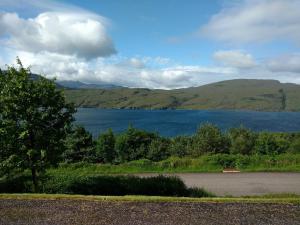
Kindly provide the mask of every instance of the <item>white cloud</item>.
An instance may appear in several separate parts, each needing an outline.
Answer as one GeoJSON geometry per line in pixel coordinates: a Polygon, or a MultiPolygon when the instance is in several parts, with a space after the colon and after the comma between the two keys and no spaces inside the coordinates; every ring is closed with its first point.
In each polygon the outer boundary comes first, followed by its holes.
{"type": "Polygon", "coordinates": [[[256,66],[256,63],[252,55],[248,54],[238,50],[232,50],[222,51],[222,50],[214,53],[213,57],[216,61],[220,62],[226,66],[227,66],[244,69],[249,68],[256,66]]]}
{"type": "Polygon", "coordinates": [[[128,65],[133,67],[136,68],[140,69],[145,67],[145,63],[141,60],[137,58],[133,57],[134,58],[129,58],[131,59],[127,60],[128,65]]]}
{"type": "Polygon", "coordinates": [[[108,23],[106,19],[100,16],[88,13],[64,12],[44,12],[34,18],[24,19],[20,18],[16,13],[0,13],[0,37],[2,34],[2,42],[11,48],[14,48],[18,50],[37,53],[46,52],[70,55],[74,55],[88,59],[92,58],[109,56],[116,53],[113,42],[108,35],[106,29],[108,23]]]}
{"type": "Polygon", "coordinates": [[[282,40],[283,39],[295,42],[295,43],[300,44],[300,0],[244,0],[225,8],[217,14],[213,16],[207,24],[201,28],[200,35],[204,35],[215,39],[233,44],[240,43],[263,42],[278,39],[282,40]]]}
{"type": "Polygon", "coordinates": [[[286,54],[288,55],[284,55],[268,60],[266,63],[267,67],[273,72],[289,72],[300,73],[300,54],[286,54]]]}
{"type": "MultiPolygon", "coordinates": [[[[159,67],[155,66],[157,57],[138,57],[128,58],[119,56],[115,56],[110,58],[98,58],[91,60],[85,60],[78,57],[46,52],[42,53],[33,53],[21,51],[17,52],[11,50],[5,54],[10,56],[9,59],[3,59],[8,64],[14,63],[15,57],[18,54],[24,65],[25,66],[31,66],[32,72],[44,75],[49,78],[56,78],[60,80],[77,80],[88,83],[109,83],[122,86],[151,88],[170,89],[197,86],[220,81],[225,80],[246,78],[249,79],[275,79],[284,82],[300,83],[300,78],[298,70],[290,71],[286,72],[285,69],[277,67],[276,72],[275,71],[274,63],[276,58],[268,60],[250,68],[241,68],[223,65],[217,66],[204,66],[196,65],[192,66],[174,65],[171,64],[164,67],[159,67]],[[142,62],[144,66],[137,66],[142,62]],[[270,69],[273,64],[273,71],[270,69]]],[[[281,61],[283,66],[285,62],[291,65],[285,56],[285,61],[278,58],[277,63],[281,61]]],[[[289,61],[297,60],[298,54],[294,54],[294,59],[289,61]]],[[[287,68],[291,68],[289,65],[287,68]]]]}

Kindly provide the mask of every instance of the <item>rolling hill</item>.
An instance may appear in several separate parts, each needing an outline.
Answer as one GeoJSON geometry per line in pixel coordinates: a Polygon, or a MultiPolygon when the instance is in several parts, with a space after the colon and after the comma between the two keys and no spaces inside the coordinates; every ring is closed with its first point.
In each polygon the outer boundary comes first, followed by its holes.
{"type": "Polygon", "coordinates": [[[219,82],[202,86],[171,90],[163,90],[139,88],[119,88],[107,90],[103,89],[66,89],[65,94],[68,102],[74,102],[77,107],[93,107],[104,108],[127,109],[225,109],[246,110],[269,111],[300,111],[300,85],[285,83],[281,83],[275,80],[238,79],[219,82]]]}

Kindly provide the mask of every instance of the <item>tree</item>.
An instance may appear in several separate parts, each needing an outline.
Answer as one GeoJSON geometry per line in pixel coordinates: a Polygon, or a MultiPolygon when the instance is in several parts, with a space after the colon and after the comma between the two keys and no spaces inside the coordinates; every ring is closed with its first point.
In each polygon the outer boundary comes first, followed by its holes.
{"type": "Polygon", "coordinates": [[[289,136],[288,134],[280,133],[276,133],[260,132],[257,138],[255,145],[255,152],[258,154],[274,155],[283,153],[287,151],[289,149],[291,141],[289,136]]]}
{"type": "Polygon", "coordinates": [[[116,156],[115,145],[115,137],[113,132],[110,128],[107,132],[100,134],[98,139],[96,143],[96,150],[97,158],[102,162],[107,163],[111,163],[115,160],[116,156]]]}
{"type": "Polygon", "coordinates": [[[242,126],[238,128],[231,128],[228,133],[229,139],[230,137],[231,144],[230,148],[230,152],[234,154],[250,154],[253,152],[256,139],[256,134],[254,133],[250,130],[242,126]]]}
{"type": "Polygon", "coordinates": [[[191,150],[192,138],[188,136],[178,136],[171,139],[170,150],[171,155],[174,156],[182,157],[187,155],[189,154],[191,150]]]}
{"type": "Polygon", "coordinates": [[[8,66],[7,71],[0,71],[0,125],[1,153],[0,155],[1,165],[6,168],[17,168],[21,171],[25,169],[30,169],[31,173],[34,191],[38,191],[38,177],[39,173],[44,171],[46,167],[57,163],[64,148],[63,141],[70,125],[73,120],[73,114],[75,111],[73,104],[66,104],[62,91],[57,90],[54,82],[41,77],[36,80],[31,79],[30,75],[31,73],[29,69],[23,67],[19,59],[17,59],[18,68],[8,66]]]}
{"type": "Polygon", "coordinates": [[[193,155],[198,156],[205,153],[228,153],[230,144],[228,138],[223,135],[221,131],[218,127],[214,125],[209,123],[205,123],[198,129],[196,134],[193,139],[193,155]]]}
{"type": "Polygon", "coordinates": [[[294,140],[292,141],[290,146],[288,150],[288,152],[297,154],[300,153],[300,136],[298,136],[292,139],[294,140]]]}
{"type": "Polygon", "coordinates": [[[139,159],[146,158],[150,143],[159,136],[155,133],[147,132],[142,130],[136,129],[131,126],[129,126],[129,127],[125,132],[118,136],[117,135],[116,144],[116,149],[118,157],[119,162],[125,162],[139,159]]]}
{"type": "Polygon", "coordinates": [[[149,146],[149,150],[147,155],[147,159],[154,161],[160,161],[168,158],[169,156],[170,158],[170,150],[169,152],[170,146],[170,140],[166,138],[157,138],[151,142],[149,146]]]}
{"type": "Polygon", "coordinates": [[[63,153],[63,157],[65,161],[70,163],[86,161],[84,162],[95,162],[96,158],[95,148],[95,144],[92,136],[84,127],[80,126],[76,126],[76,127],[72,129],[72,131],[68,134],[64,143],[66,148],[65,152],[63,153]]]}

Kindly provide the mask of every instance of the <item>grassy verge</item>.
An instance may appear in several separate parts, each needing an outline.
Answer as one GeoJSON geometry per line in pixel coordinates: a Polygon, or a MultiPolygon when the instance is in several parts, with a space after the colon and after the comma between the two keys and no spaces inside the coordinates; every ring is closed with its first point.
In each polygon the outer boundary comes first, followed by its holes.
{"type": "Polygon", "coordinates": [[[170,197],[148,196],[96,196],[88,195],[90,196],[79,195],[53,194],[0,194],[0,199],[7,199],[30,200],[73,200],[96,201],[123,201],[146,202],[200,202],[198,203],[204,202],[227,203],[267,203],[290,204],[300,204],[300,196],[298,195],[283,194],[275,195],[258,196],[252,197],[211,197],[201,198],[179,197],[170,197]]]}
{"type": "Polygon", "coordinates": [[[75,174],[80,175],[115,174],[153,173],[169,173],[192,172],[221,172],[225,168],[229,167],[238,169],[243,172],[300,172],[300,154],[283,154],[274,156],[264,155],[253,155],[249,156],[245,155],[233,155],[218,154],[214,155],[205,155],[198,158],[181,158],[173,157],[163,161],[158,162],[154,162],[147,160],[142,160],[134,161],[118,165],[102,164],[90,164],[82,163],[61,165],[59,168],[49,170],[48,173],[52,175],[62,174],[67,175],[75,174]]]}

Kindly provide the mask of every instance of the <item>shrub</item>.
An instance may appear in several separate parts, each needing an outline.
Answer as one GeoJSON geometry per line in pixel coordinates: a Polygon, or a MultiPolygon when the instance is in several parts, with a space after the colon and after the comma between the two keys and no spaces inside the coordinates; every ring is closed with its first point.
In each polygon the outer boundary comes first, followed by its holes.
{"type": "Polygon", "coordinates": [[[65,152],[63,153],[63,157],[64,161],[70,163],[81,162],[85,161],[86,162],[95,162],[95,156],[96,158],[95,149],[95,144],[93,140],[92,136],[85,128],[80,126],[76,126],[67,136],[64,142],[65,146],[65,152]]]}
{"type": "Polygon", "coordinates": [[[275,133],[261,132],[259,134],[255,144],[255,153],[260,154],[272,155],[276,154],[280,154],[285,152],[289,149],[290,143],[290,138],[288,134],[279,133],[275,133]]]}
{"type": "Polygon", "coordinates": [[[288,152],[298,154],[296,153],[300,153],[300,137],[298,137],[294,139],[290,146],[288,150],[288,152]]]}
{"type": "Polygon", "coordinates": [[[170,142],[168,139],[164,138],[160,138],[153,140],[149,146],[148,155],[147,153],[147,158],[153,161],[160,161],[165,159],[169,157],[170,155],[169,149],[170,143],[170,142]]]}
{"type": "Polygon", "coordinates": [[[158,135],[155,133],[148,132],[141,130],[136,129],[130,126],[127,130],[127,131],[118,136],[116,140],[116,144],[115,146],[118,157],[119,162],[126,162],[139,159],[146,158],[150,143],[154,140],[158,138],[158,135]]]}
{"type": "Polygon", "coordinates": [[[228,153],[229,151],[229,147],[230,143],[228,138],[222,134],[221,130],[216,126],[212,124],[208,123],[207,123],[205,124],[204,124],[198,129],[196,134],[193,138],[193,155],[197,156],[201,155],[205,153],[228,153]]]}
{"type": "Polygon", "coordinates": [[[140,195],[163,196],[188,196],[197,197],[212,196],[202,189],[193,188],[189,190],[182,181],[182,180],[177,177],[168,177],[159,175],[161,176],[149,177],[123,176],[90,176],[74,178],[70,178],[56,179],[59,177],[48,179],[43,190],[47,193],[64,193],[73,194],[96,195],[140,195]]]}
{"type": "Polygon", "coordinates": [[[4,178],[0,179],[0,193],[25,193],[23,192],[29,193],[33,192],[33,186],[32,184],[30,175],[18,175],[13,177],[5,179],[4,178]]]}
{"type": "Polygon", "coordinates": [[[217,155],[213,155],[209,156],[209,159],[211,163],[222,166],[224,168],[235,168],[236,166],[236,158],[239,157],[235,155],[223,154],[215,154],[217,155]]]}
{"type": "Polygon", "coordinates": [[[171,149],[169,150],[171,155],[174,156],[182,157],[188,155],[189,151],[190,153],[191,145],[191,137],[183,136],[178,136],[172,139],[171,138],[171,143],[169,147],[171,149]]]}
{"type": "Polygon", "coordinates": [[[98,160],[98,161],[106,163],[111,163],[116,160],[115,141],[115,137],[111,129],[108,130],[108,131],[100,135],[96,143],[96,152],[98,160]]]}
{"type": "Polygon", "coordinates": [[[253,151],[255,145],[256,135],[255,133],[248,129],[243,127],[238,127],[240,128],[233,128],[229,130],[228,135],[230,139],[231,144],[230,149],[230,153],[235,154],[251,154],[253,151]]]}
{"type": "Polygon", "coordinates": [[[192,187],[193,188],[188,188],[188,194],[189,192],[188,196],[191,197],[215,197],[215,195],[209,192],[202,188],[192,187]]]}

